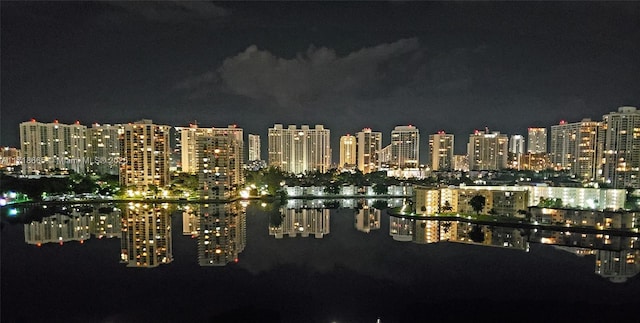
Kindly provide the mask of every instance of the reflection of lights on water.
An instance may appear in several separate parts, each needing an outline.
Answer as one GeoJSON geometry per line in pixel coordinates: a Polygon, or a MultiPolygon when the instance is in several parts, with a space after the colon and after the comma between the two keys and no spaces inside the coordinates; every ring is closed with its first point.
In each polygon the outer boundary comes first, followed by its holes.
{"type": "Polygon", "coordinates": [[[14,208],[13,208],[8,211],[8,215],[14,217],[12,216],[17,216],[18,212],[18,210],[14,208]]]}

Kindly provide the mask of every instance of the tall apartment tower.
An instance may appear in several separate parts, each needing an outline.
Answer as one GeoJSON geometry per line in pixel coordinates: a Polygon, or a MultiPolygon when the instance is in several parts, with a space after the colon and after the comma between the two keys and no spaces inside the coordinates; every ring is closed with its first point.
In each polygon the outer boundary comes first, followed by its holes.
{"type": "Polygon", "coordinates": [[[303,125],[299,128],[295,125],[290,125],[285,129],[282,124],[275,124],[273,128],[269,128],[268,133],[268,156],[269,166],[275,166],[286,172],[298,174],[316,170],[322,172],[326,172],[331,166],[330,129],[325,129],[323,125],[316,125],[315,128],[311,128],[307,125],[303,125]]]}
{"type": "Polygon", "coordinates": [[[454,134],[446,134],[443,130],[437,133],[429,135],[429,148],[431,169],[435,171],[442,170],[454,170],[454,134]]]}
{"type": "Polygon", "coordinates": [[[100,174],[118,175],[120,167],[120,145],[119,138],[124,132],[124,126],[120,124],[111,125],[94,123],[91,128],[87,128],[87,145],[86,154],[89,159],[88,168],[91,171],[100,174]]]}
{"type": "Polygon", "coordinates": [[[400,168],[398,169],[411,168],[418,168],[419,164],[419,130],[414,126],[411,125],[407,126],[396,126],[391,133],[391,157],[390,166],[400,168]]]}
{"type": "Polygon", "coordinates": [[[521,135],[515,134],[517,135],[513,135],[510,137],[509,146],[509,153],[515,154],[518,155],[524,154],[525,150],[525,140],[523,136],[521,135]]]}
{"type": "Polygon", "coordinates": [[[528,144],[527,153],[547,153],[547,128],[528,128],[528,144]]]}
{"type": "Polygon", "coordinates": [[[495,132],[489,133],[487,129],[485,132],[476,131],[472,134],[470,134],[467,149],[469,168],[471,170],[499,170],[507,167],[508,155],[508,137],[504,134],[500,134],[500,132],[495,132]]]}
{"type": "Polygon", "coordinates": [[[82,125],[77,121],[73,124],[65,124],[59,123],[57,119],[51,123],[41,123],[33,119],[29,121],[20,124],[20,130],[21,152],[25,162],[22,168],[22,173],[26,175],[37,173],[45,173],[54,169],[69,170],[79,173],[85,173],[86,130],[86,126],[82,125]]]}
{"type": "Polygon", "coordinates": [[[356,149],[356,137],[349,135],[341,136],[340,141],[340,161],[339,168],[353,168],[356,164],[356,156],[357,158],[356,149]]]}
{"type": "Polygon", "coordinates": [[[169,174],[169,161],[170,145],[169,140],[170,126],[153,124],[152,120],[144,119],[124,126],[123,132],[120,136],[120,157],[124,159],[120,167],[120,184],[124,186],[129,186],[144,187],[148,185],[164,186],[169,184],[170,179],[169,174]]]}
{"type": "Polygon", "coordinates": [[[640,188],[640,112],[636,107],[624,106],[618,108],[618,111],[607,114],[603,116],[603,135],[601,136],[603,143],[603,179],[606,183],[610,183],[614,188],[624,188],[629,187],[640,188]]]}
{"type": "Polygon", "coordinates": [[[254,161],[261,160],[261,153],[260,155],[261,150],[260,137],[259,135],[252,134],[248,134],[248,161],[254,161]]]}
{"type": "Polygon", "coordinates": [[[180,151],[180,164],[182,172],[193,174],[197,173],[196,144],[197,137],[202,136],[207,130],[207,128],[200,128],[195,124],[189,124],[189,127],[175,127],[176,131],[176,145],[180,151]]]}
{"type": "Polygon", "coordinates": [[[189,124],[189,127],[176,127],[176,136],[177,146],[180,147],[180,158],[182,171],[192,174],[197,174],[199,170],[197,146],[197,141],[201,136],[211,135],[214,131],[232,132],[236,132],[236,136],[243,137],[243,130],[235,125],[230,125],[226,128],[219,128],[213,127],[209,128],[205,127],[200,127],[196,124],[189,124]]]}
{"type": "Polygon", "coordinates": [[[202,135],[197,137],[196,142],[196,147],[197,171],[199,183],[200,199],[227,199],[233,196],[244,181],[243,170],[243,158],[244,154],[243,135],[243,130],[232,125],[227,128],[210,128],[202,135]]]}
{"type": "Polygon", "coordinates": [[[380,162],[379,157],[379,153],[382,148],[382,133],[373,131],[369,128],[365,128],[356,134],[357,150],[356,148],[357,159],[357,168],[365,174],[376,171],[380,162]]]}
{"type": "Polygon", "coordinates": [[[601,156],[602,148],[599,138],[602,130],[602,123],[593,121],[589,119],[583,119],[581,122],[569,123],[562,121],[557,125],[551,126],[551,146],[550,148],[551,162],[556,170],[566,170],[584,181],[593,181],[600,177],[601,156]]]}

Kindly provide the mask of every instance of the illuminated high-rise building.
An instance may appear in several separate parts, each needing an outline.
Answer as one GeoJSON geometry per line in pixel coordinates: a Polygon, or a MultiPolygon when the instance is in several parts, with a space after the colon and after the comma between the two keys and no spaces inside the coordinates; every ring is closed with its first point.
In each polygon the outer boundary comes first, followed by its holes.
{"type": "Polygon", "coordinates": [[[602,175],[604,183],[608,183],[617,188],[624,188],[629,187],[640,188],[640,112],[634,107],[625,106],[620,108],[615,112],[611,112],[603,116],[603,133],[601,137],[603,148],[603,158],[604,162],[602,175]]]}
{"type": "Polygon", "coordinates": [[[173,259],[172,250],[171,227],[171,219],[168,210],[156,204],[139,204],[129,203],[128,207],[124,209],[124,214],[122,220],[121,255],[121,263],[126,263],[128,267],[156,267],[162,264],[170,263],[173,259]]]}
{"type": "Polygon", "coordinates": [[[602,147],[599,141],[602,129],[602,123],[589,120],[584,118],[581,122],[569,123],[561,120],[560,124],[551,126],[551,162],[556,170],[566,170],[584,181],[595,181],[599,176],[601,163],[600,159],[602,147]]]}
{"type": "Polygon", "coordinates": [[[469,171],[469,161],[468,155],[464,154],[465,155],[454,155],[454,170],[459,171],[463,171],[465,172],[469,171]]]}
{"type": "Polygon", "coordinates": [[[261,160],[261,146],[260,135],[250,134],[248,136],[248,161],[254,161],[261,160]]]}
{"type": "Polygon", "coordinates": [[[390,167],[395,167],[400,169],[409,168],[419,168],[419,145],[420,141],[419,130],[414,126],[410,125],[408,126],[396,126],[391,133],[391,154],[390,167]]]}
{"type": "Polygon", "coordinates": [[[321,125],[316,125],[315,128],[311,128],[307,125],[302,125],[299,129],[294,125],[290,125],[285,129],[282,124],[275,124],[273,128],[269,128],[268,135],[268,150],[269,166],[275,166],[286,172],[297,174],[301,174],[310,171],[315,171],[326,172],[331,166],[330,130],[321,125]]]}
{"type": "Polygon", "coordinates": [[[201,266],[223,266],[232,262],[238,262],[239,255],[244,249],[246,245],[246,214],[238,203],[226,203],[222,204],[205,204],[200,206],[198,218],[199,219],[198,230],[198,261],[201,266]]]}
{"type": "Polygon", "coordinates": [[[356,159],[357,155],[356,152],[356,137],[349,135],[341,136],[340,141],[340,162],[339,167],[348,169],[354,167],[356,164],[356,159]]]}
{"type": "Polygon", "coordinates": [[[26,175],[33,174],[45,173],[55,169],[64,170],[71,170],[77,173],[85,173],[86,167],[86,126],[82,125],[77,121],[73,124],[65,124],[59,123],[57,119],[51,123],[42,123],[32,119],[31,121],[20,123],[20,130],[21,152],[25,162],[22,168],[22,173],[26,175]]]}
{"type": "Polygon", "coordinates": [[[470,134],[467,149],[468,161],[470,170],[499,170],[507,167],[508,155],[508,137],[504,134],[500,134],[500,132],[495,132],[489,133],[488,130],[481,132],[476,130],[473,134],[470,134]]]}
{"type": "Polygon", "coordinates": [[[392,164],[392,145],[390,144],[386,146],[381,148],[378,153],[379,168],[384,168],[388,169],[392,164]]]}
{"type": "Polygon", "coordinates": [[[515,134],[517,135],[513,135],[510,137],[509,146],[509,153],[516,154],[516,155],[521,154],[519,155],[524,154],[525,150],[525,141],[523,136],[521,135],[515,134]]]}
{"type": "Polygon", "coordinates": [[[123,158],[120,169],[120,184],[123,186],[145,187],[151,185],[162,187],[169,184],[169,163],[170,145],[169,138],[170,126],[153,124],[151,120],[146,119],[125,125],[122,135],[120,137],[120,157],[123,158]]]}
{"type": "Polygon", "coordinates": [[[197,137],[196,142],[197,170],[199,185],[200,199],[227,199],[235,195],[240,185],[244,182],[243,167],[244,146],[243,143],[243,130],[232,125],[227,128],[213,128],[209,129],[202,135],[197,137]]]}
{"type": "Polygon", "coordinates": [[[87,128],[87,145],[86,154],[89,159],[88,168],[91,171],[100,174],[118,175],[120,168],[120,143],[119,138],[124,132],[124,126],[120,124],[111,125],[94,123],[91,128],[87,128]]]}
{"type": "Polygon", "coordinates": [[[188,127],[175,127],[176,133],[176,146],[180,152],[180,167],[182,172],[193,174],[197,173],[197,166],[196,143],[197,137],[204,135],[209,128],[200,128],[195,124],[191,123],[188,127]]]}
{"type": "Polygon", "coordinates": [[[356,134],[357,149],[356,149],[358,169],[365,174],[376,171],[380,164],[379,154],[382,147],[382,133],[373,131],[369,128],[365,128],[356,134]]]}
{"type": "Polygon", "coordinates": [[[528,128],[528,138],[527,153],[547,153],[547,128],[528,128]]]}
{"type": "Polygon", "coordinates": [[[454,134],[446,134],[443,130],[437,133],[429,136],[429,148],[431,169],[435,171],[444,170],[454,170],[454,134]]]}

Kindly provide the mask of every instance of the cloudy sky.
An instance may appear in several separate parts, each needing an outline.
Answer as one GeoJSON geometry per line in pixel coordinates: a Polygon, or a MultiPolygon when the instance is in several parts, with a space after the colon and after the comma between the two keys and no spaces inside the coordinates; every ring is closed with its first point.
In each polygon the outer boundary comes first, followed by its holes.
{"type": "Polygon", "coordinates": [[[176,126],[196,121],[202,126],[238,125],[248,133],[265,135],[273,123],[323,125],[331,130],[335,157],[339,136],[368,127],[383,133],[383,145],[389,144],[390,132],[395,126],[411,124],[420,128],[423,162],[429,134],[442,130],[456,135],[456,154],[464,153],[469,132],[486,128],[508,134],[523,134],[529,126],[549,127],[562,119],[573,122],[586,118],[600,120],[602,115],[624,105],[640,106],[640,2],[320,2],[5,2],[1,4],[1,145],[19,146],[18,123],[34,118],[40,121],[124,123],[144,118],[176,126]]]}

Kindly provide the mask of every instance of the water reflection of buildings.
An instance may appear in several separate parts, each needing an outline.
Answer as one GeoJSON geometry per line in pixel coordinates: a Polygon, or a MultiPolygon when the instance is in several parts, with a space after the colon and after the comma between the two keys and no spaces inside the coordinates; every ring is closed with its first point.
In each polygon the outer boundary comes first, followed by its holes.
{"type": "MultiPolygon", "coordinates": [[[[107,237],[107,238],[120,237],[120,210],[112,206],[98,205],[80,205],[76,206],[62,207],[48,211],[53,215],[43,217],[41,221],[34,221],[24,225],[25,243],[40,246],[47,243],[57,243],[62,244],[69,241],[78,241],[82,243],[93,236],[100,238],[107,237]]],[[[47,211],[47,208],[41,211],[47,211]]]]}
{"type": "Polygon", "coordinates": [[[625,282],[630,278],[640,273],[640,250],[636,249],[631,249],[615,251],[611,250],[601,250],[578,247],[558,246],[554,246],[556,249],[568,252],[580,257],[591,255],[595,255],[595,273],[615,283],[621,283],[625,282]]]}
{"type": "Polygon", "coordinates": [[[361,209],[358,209],[355,215],[355,228],[360,231],[368,233],[372,230],[376,230],[380,229],[380,221],[381,211],[372,207],[367,205],[363,205],[361,209]]]}
{"type": "Polygon", "coordinates": [[[159,265],[168,263],[173,260],[172,251],[171,228],[170,216],[165,206],[167,205],[131,203],[125,209],[122,221],[121,258],[121,263],[126,263],[128,267],[155,267],[159,265]]]}
{"type": "Polygon", "coordinates": [[[243,208],[237,203],[226,203],[224,204],[206,204],[199,206],[199,210],[197,227],[198,247],[198,261],[201,266],[223,266],[231,262],[237,262],[239,255],[244,249],[246,245],[246,214],[243,208]]]}
{"type": "Polygon", "coordinates": [[[637,237],[614,236],[614,235],[599,233],[583,233],[567,231],[535,230],[531,238],[530,242],[538,242],[544,244],[558,245],[562,246],[586,248],[592,249],[617,251],[629,249],[637,249],[637,237]]]}
{"type": "Polygon", "coordinates": [[[199,218],[196,212],[198,210],[198,206],[194,207],[190,205],[185,205],[182,211],[182,225],[183,235],[190,236],[194,238],[197,237],[199,230],[199,218]]]}
{"type": "Polygon", "coordinates": [[[397,217],[390,216],[390,234],[394,240],[407,242],[411,241],[415,243],[435,243],[444,241],[473,244],[516,249],[520,250],[529,251],[529,244],[521,229],[503,227],[481,226],[465,222],[451,221],[425,220],[397,217]]]}
{"type": "Polygon", "coordinates": [[[616,283],[621,283],[636,275],[640,272],[640,250],[628,250],[616,251],[598,250],[596,254],[596,258],[595,273],[616,283]]]}
{"type": "Polygon", "coordinates": [[[269,224],[269,234],[274,236],[278,239],[283,238],[285,234],[291,237],[295,237],[299,234],[303,237],[307,237],[312,234],[316,238],[323,238],[325,234],[329,234],[330,230],[330,210],[325,208],[307,208],[303,207],[295,208],[288,208],[289,206],[280,208],[281,220],[280,225],[269,224]]]}

